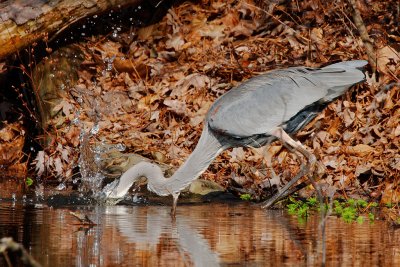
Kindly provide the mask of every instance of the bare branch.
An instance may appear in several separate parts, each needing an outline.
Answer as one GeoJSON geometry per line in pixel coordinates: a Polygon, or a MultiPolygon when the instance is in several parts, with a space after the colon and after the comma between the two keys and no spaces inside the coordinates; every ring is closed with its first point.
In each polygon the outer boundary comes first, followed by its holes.
{"type": "Polygon", "coordinates": [[[349,0],[350,3],[353,9],[353,19],[356,26],[358,30],[365,47],[369,62],[372,67],[373,74],[375,71],[377,66],[376,65],[376,54],[375,50],[373,46],[373,40],[370,38],[362,18],[359,10],[357,6],[356,0],[349,0]]]}

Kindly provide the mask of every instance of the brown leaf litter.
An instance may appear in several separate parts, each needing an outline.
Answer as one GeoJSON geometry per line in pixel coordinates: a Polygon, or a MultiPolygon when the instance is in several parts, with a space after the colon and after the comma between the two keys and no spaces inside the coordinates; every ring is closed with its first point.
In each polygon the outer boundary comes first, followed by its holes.
{"type": "MultiPolygon", "coordinates": [[[[79,44],[86,57],[79,71],[79,82],[70,89],[70,96],[56,107],[68,120],[51,122],[57,129],[54,144],[39,154],[36,163],[39,176],[47,167],[57,176],[71,177],[67,173],[78,160],[80,128],[90,129],[98,121],[99,133],[92,138],[91,143],[124,144],[128,150],[174,166],[182,164],[194,148],[202,128],[202,122],[208,109],[215,99],[244,80],[268,70],[297,65],[316,67],[335,61],[366,58],[362,42],[350,17],[351,8],[343,1],[324,2],[312,0],[296,1],[268,6],[258,5],[249,0],[204,1],[188,2],[172,7],[160,22],[141,28],[133,29],[133,33],[121,33],[121,40],[129,40],[124,35],[134,35],[133,41],[129,43],[106,39],[92,40],[79,44]],[[82,125],[71,124],[78,118],[82,125]],[[67,154],[68,162],[62,156],[67,154]]],[[[335,186],[342,195],[379,198],[386,202],[397,202],[399,198],[400,156],[400,82],[399,47],[393,44],[394,37],[398,38],[391,2],[370,1],[361,6],[366,10],[364,19],[376,38],[378,68],[380,76],[378,81],[372,80],[349,91],[345,96],[328,106],[320,115],[298,134],[297,138],[308,146],[327,167],[322,182],[335,186]],[[383,16],[388,23],[378,23],[383,16]]],[[[233,180],[259,197],[263,197],[270,184],[277,184],[289,179],[299,170],[300,160],[275,141],[270,148],[258,149],[239,148],[224,152],[202,176],[228,187],[233,180]],[[274,179],[272,183],[268,182],[269,177],[274,179]]]]}

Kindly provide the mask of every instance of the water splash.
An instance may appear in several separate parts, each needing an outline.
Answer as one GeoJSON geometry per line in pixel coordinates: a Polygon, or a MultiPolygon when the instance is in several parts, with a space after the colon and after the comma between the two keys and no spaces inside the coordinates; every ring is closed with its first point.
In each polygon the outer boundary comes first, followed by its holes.
{"type": "Polygon", "coordinates": [[[66,189],[66,184],[63,182],[59,184],[56,188],[56,190],[61,191],[65,189],[66,189]]]}
{"type": "Polygon", "coordinates": [[[102,183],[105,177],[101,172],[101,155],[99,151],[91,148],[90,141],[90,137],[94,135],[93,132],[97,131],[89,131],[87,132],[83,130],[80,137],[80,156],[78,161],[78,165],[80,169],[82,184],[80,190],[85,191],[92,192],[95,196],[101,189],[102,183]]]}

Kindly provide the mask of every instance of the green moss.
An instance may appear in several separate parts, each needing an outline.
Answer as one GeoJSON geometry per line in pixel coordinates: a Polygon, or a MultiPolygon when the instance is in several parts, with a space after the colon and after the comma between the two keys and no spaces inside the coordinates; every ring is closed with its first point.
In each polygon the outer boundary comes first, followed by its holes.
{"type": "Polygon", "coordinates": [[[357,223],[361,224],[365,221],[365,217],[363,216],[358,216],[356,220],[357,222],[357,223]]]}
{"type": "MultiPolygon", "coordinates": [[[[378,203],[373,202],[369,203],[367,201],[359,199],[350,199],[346,200],[338,199],[333,201],[332,209],[332,213],[337,216],[343,219],[344,221],[349,223],[354,222],[363,223],[366,217],[362,215],[367,212],[369,221],[375,221],[375,216],[370,210],[370,209],[378,206],[378,203]]],[[[311,211],[320,211],[321,207],[325,211],[329,209],[329,205],[325,203],[321,206],[315,197],[308,199],[304,201],[300,200],[296,200],[294,197],[290,197],[287,207],[289,214],[295,215],[301,218],[307,218],[311,211]]]]}
{"type": "Polygon", "coordinates": [[[385,203],[385,206],[388,208],[392,208],[393,207],[393,203],[387,202],[389,203],[385,203]]]}
{"type": "Polygon", "coordinates": [[[242,200],[250,201],[252,198],[250,194],[241,194],[240,197],[242,200]]]}
{"type": "Polygon", "coordinates": [[[32,178],[28,177],[27,177],[25,181],[26,186],[28,186],[28,187],[32,185],[34,181],[33,180],[32,178]]]}

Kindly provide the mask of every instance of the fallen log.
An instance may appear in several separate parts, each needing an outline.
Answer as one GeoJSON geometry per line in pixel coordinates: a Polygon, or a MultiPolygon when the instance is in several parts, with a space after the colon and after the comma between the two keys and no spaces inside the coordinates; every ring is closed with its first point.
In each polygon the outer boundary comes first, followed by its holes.
{"type": "Polygon", "coordinates": [[[6,1],[0,4],[0,60],[26,47],[31,44],[40,40],[45,40],[61,32],[73,24],[84,18],[100,14],[113,9],[120,9],[129,6],[139,6],[144,0],[48,0],[28,0],[26,1],[6,1]]]}

